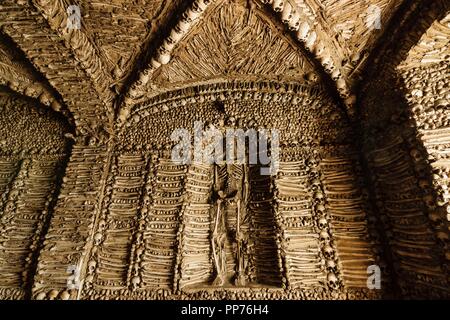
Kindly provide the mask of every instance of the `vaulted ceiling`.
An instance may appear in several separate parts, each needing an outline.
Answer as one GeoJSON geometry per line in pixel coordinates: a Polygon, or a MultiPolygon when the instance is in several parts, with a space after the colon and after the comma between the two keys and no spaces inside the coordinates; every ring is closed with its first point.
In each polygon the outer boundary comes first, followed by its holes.
{"type": "MultiPolygon", "coordinates": [[[[0,7],[0,85],[39,100],[45,105],[62,112],[71,113],[79,133],[97,136],[112,131],[116,117],[120,120],[126,118],[131,106],[161,92],[197,82],[213,81],[225,77],[248,77],[281,79],[287,81],[329,82],[344,101],[348,102],[355,84],[359,81],[367,60],[383,37],[390,38],[385,33],[392,24],[401,24],[402,13],[407,14],[409,9],[417,7],[421,1],[397,0],[200,0],[192,1],[170,0],[100,0],[96,1],[74,0],[2,0],[0,7]],[[81,13],[81,30],[67,29],[68,14],[67,7],[77,4],[81,13]]],[[[435,59],[437,55],[444,56],[449,53],[425,53],[430,41],[425,38],[415,49],[419,54],[410,59],[435,59]]],[[[427,36],[448,37],[448,19],[435,24],[427,36]]]]}

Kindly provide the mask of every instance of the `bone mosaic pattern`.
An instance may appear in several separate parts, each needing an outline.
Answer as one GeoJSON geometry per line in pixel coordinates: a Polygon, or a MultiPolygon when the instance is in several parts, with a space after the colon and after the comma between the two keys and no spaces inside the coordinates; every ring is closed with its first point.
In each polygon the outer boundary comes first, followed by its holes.
{"type": "Polygon", "coordinates": [[[160,68],[161,69],[151,81],[162,87],[182,85],[187,82],[191,82],[219,77],[225,75],[229,77],[261,77],[267,75],[284,78],[288,80],[300,79],[310,72],[314,73],[311,63],[296,50],[295,46],[286,39],[273,37],[272,26],[266,22],[264,17],[258,12],[251,13],[246,7],[227,4],[219,6],[208,12],[195,34],[191,34],[182,42],[187,43],[180,46],[169,64],[160,68]],[[248,51],[250,42],[259,46],[253,46],[251,51],[248,51]],[[267,61],[259,60],[258,56],[265,56],[267,61]]]}
{"type": "Polygon", "coordinates": [[[450,298],[450,214],[449,19],[449,1],[338,0],[123,0],[76,1],[81,13],[79,30],[67,28],[70,17],[65,0],[5,0],[0,3],[0,299],[88,300],[93,299],[317,299],[450,298]],[[178,128],[190,134],[213,127],[223,136],[228,129],[279,130],[279,154],[274,139],[269,140],[270,155],[279,158],[279,169],[273,176],[261,175],[262,164],[173,162],[172,151],[177,144],[170,136],[178,128]],[[370,287],[368,269],[375,266],[381,270],[380,289],[370,287]]]}

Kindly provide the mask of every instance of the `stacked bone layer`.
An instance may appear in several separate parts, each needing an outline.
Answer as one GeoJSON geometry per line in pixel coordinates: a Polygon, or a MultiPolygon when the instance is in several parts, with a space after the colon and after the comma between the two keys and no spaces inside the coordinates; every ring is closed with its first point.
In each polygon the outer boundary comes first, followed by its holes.
{"type": "Polygon", "coordinates": [[[41,233],[49,219],[48,210],[54,193],[59,161],[58,156],[51,159],[23,159],[18,167],[18,163],[6,163],[2,167],[6,181],[10,183],[3,186],[2,203],[3,210],[0,219],[0,287],[8,287],[17,289],[18,298],[21,294],[21,289],[29,285],[30,278],[36,257],[36,251],[41,240],[41,233]]]}
{"type": "Polygon", "coordinates": [[[10,158],[0,159],[0,196],[1,194],[0,203],[0,207],[3,213],[3,207],[6,202],[11,183],[14,179],[17,174],[20,163],[18,159],[10,158]]]}
{"type": "Polygon", "coordinates": [[[144,232],[145,248],[142,266],[142,280],[149,286],[167,288],[172,288],[174,277],[174,273],[177,250],[177,235],[179,228],[179,217],[182,209],[185,171],[185,166],[174,164],[171,160],[160,159],[156,169],[156,177],[152,191],[153,203],[146,218],[146,227],[144,232]]]}
{"type": "Polygon", "coordinates": [[[97,270],[98,284],[107,288],[111,286],[121,286],[126,285],[128,267],[133,236],[136,225],[136,219],[140,204],[141,192],[143,185],[143,178],[142,174],[145,170],[145,161],[142,156],[124,155],[118,157],[115,168],[116,172],[114,178],[110,203],[106,217],[106,224],[108,227],[102,235],[94,236],[94,241],[101,243],[98,253],[97,270]]]}
{"type": "Polygon", "coordinates": [[[260,174],[260,167],[255,166],[250,168],[250,197],[247,211],[250,210],[252,228],[251,239],[254,248],[252,260],[250,264],[254,266],[254,273],[255,279],[258,284],[281,286],[281,277],[280,258],[277,248],[277,241],[275,214],[272,202],[273,197],[271,187],[271,176],[264,176],[260,174]]]}
{"type": "Polygon", "coordinates": [[[314,227],[314,223],[311,208],[312,207],[310,191],[308,189],[308,173],[305,166],[302,162],[285,162],[280,164],[280,168],[276,183],[277,194],[276,199],[278,219],[281,221],[283,231],[282,244],[283,248],[282,253],[286,271],[286,279],[290,287],[297,288],[312,286],[317,286],[326,278],[321,269],[321,263],[319,253],[319,236],[314,227]]]}
{"type": "Polygon", "coordinates": [[[395,262],[396,271],[401,277],[400,286],[407,291],[411,282],[415,282],[416,286],[433,287],[446,290],[446,279],[442,272],[441,264],[436,246],[435,235],[424,212],[426,209],[423,204],[434,207],[433,198],[423,194],[419,186],[424,183],[419,181],[415,175],[426,175],[426,170],[423,166],[414,168],[406,145],[403,139],[399,137],[386,142],[385,148],[375,150],[369,158],[376,174],[376,185],[377,203],[388,227],[388,236],[395,262]],[[419,170],[416,174],[414,169],[419,170]]]}
{"type": "Polygon", "coordinates": [[[181,288],[197,284],[207,284],[212,276],[213,269],[213,265],[211,257],[211,225],[209,195],[212,185],[212,172],[211,167],[207,165],[194,164],[189,167],[187,176],[186,191],[186,198],[188,202],[184,209],[183,218],[183,225],[181,245],[181,259],[180,263],[181,275],[179,286],[181,288]]]}

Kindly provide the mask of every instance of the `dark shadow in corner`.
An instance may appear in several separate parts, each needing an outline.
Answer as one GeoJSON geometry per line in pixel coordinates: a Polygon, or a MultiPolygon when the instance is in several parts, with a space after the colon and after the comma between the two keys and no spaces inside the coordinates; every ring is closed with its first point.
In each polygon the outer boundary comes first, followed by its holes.
{"type": "MultiPolygon", "coordinates": [[[[361,138],[359,145],[363,155],[362,161],[365,173],[366,182],[370,190],[370,201],[374,210],[376,223],[380,234],[380,241],[385,250],[383,257],[387,263],[386,270],[390,277],[390,290],[395,298],[412,299],[449,298],[448,290],[424,286],[420,289],[421,280],[405,278],[396,267],[399,258],[395,254],[395,240],[408,240],[399,238],[392,225],[390,220],[383,216],[380,199],[377,195],[377,174],[373,168],[367,156],[373,151],[387,146],[385,139],[391,139],[396,136],[403,140],[397,153],[406,153],[408,160],[405,160],[412,179],[422,179],[432,183],[433,169],[427,160],[429,156],[423,143],[418,137],[419,133],[412,112],[411,107],[406,99],[405,83],[396,68],[406,57],[411,48],[418,43],[423,34],[427,31],[434,21],[441,20],[446,14],[450,8],[450,3],[445,1],[423,1],[413,12],[409,12],[401,27],[397,29],[394,24],[387,30],[386,34],[391,36],[390,41],[381,44],[369,59],[368,68],[364,74],[362,85],[359,89],[359,100],[356,130],[361,138]],[[412,149],[418,150],[420,155],[414,158],[409,154],[412,149]]],[[[426,230],[430,230],[435,244],[427,253],[442,269],[444,282],[447,277],[444,265],[445,253],[443,243],[437,238],[433,223],[428,217],[428,210],[425,201],[420,200],[424,223],[426,230]]],[[[417,185],[419,197],[423,197],[428,193],[417,185]]],[[[437,195],[436,190],[431,190],[431,195],[436,199],[437,195]]],[[[444,288],[449,286],[443,283],[439,284],[444,288]]],[[[392,298],[386,294],[385,298],[392,298]]]]}

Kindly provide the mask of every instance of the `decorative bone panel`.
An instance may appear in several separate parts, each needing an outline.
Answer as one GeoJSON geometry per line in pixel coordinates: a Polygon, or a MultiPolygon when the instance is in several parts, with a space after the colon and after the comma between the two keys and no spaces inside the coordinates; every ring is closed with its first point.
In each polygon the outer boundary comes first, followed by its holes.
{"type": "Polygon", "coordinates": [[[0,4],[0,299],[328,299],[449,298],[450,119],[448,115],[449,79],[448,1],[339,0],[113,0],[68,2],[64,0],[3,0],[0,4]],[[279,171],[273,176],[260,175],[261,164],[174,162],[170,156],[177,141],[171,137],[177,128],[192,136],[196,126],[203,130],[214,127],[222,134],[231,129],[277,130],[280,140],[270,137],[269,155],[280,155],[279,171]],[[370,268],[381,270],[381,289],[370,286],[370,268]],[[81,16],[68,12],[69,3],[79,7],[81,16]],[[79,28],[71,28],[71,18],[79,19],[79,28]]]}
{"type": "MultiPolygon", "coordinates": [[[[437,253],[435,275],[436,279],[432,284],[444,290],[449,290],[445,286],[445,277],[442,281],[443,285],[438,281],[441,277],[438,271],[443,270],[448,277],[450,270],[448,266],[450,242],[448,232],[450,226],[448,180],[447,173],[450,169],[449,139],[450,119],[448,113],[448,109],[450,105],[450,94],[449,87],[450,81],[449,64],[448,60],[435,63],[426,67],[400,69],[408,92],[406,96],[408,104],[412,109],[412,116],[422,140],[423,148],[411,149],[411,155],[419,166],[417,170],[420,179],[419,184],[424,194],[424,200],[426,204],[429,222],[436,236],[438,244],[436,248],[437,253]],[[430,167],[426,168],[432,173],[428,179],[423,173],[423,168],[426,164],[430,167]],[[426,75],[424,80],[417,76],[422,74],[426,75]]],[[[428,65],[430,61],[424,61],[429,57],[442,51],[442,44],[436,41],[437,50],[426,54],[422,60],[422,65],[428,65]]],[[[426,34],[432,34],[437,27],[442,25],[435,23],[426,34]]],[[[436,40],[442,40],[440,36],[436,40]]]]}
{"type": "Polygon", "coordinates": [[[179,232],[179,243],[180,247],[177,257],[177,272],[179,273],[178,288],[182,289],[189,286],[205,283],[212,277],[213,269],[210,248],[210,234],[211,224],[210,215],[211,205],[209,202],[209,195],[212,185],[212,181],[211,177],[212,169],[210,165],[192,164],[188,169],[186,181],[185,202],[183,205],[182,217],[182,225],[179,232]]]}
{"type": "Polygon", "coordinates": [[[0,164],[0,191],[1,197],[0,202],[0,206],[3,215],[4,210],[8,197],[8,195],[11,189],[13,181],[14,181],[17,174],[18,174],[18,170],[21,162],[18,158],[12,157],[1,157],[0,164]]]}
{"type": "Polygon", "coordinates": [[[70,22],[70,11],[65,1],[55,0],[34,0],[30,2],[42,15],[47,21],[49,27],[64,40],[65,45],[72,50],[73,55],[81,67],[92,80],[93,86],[102,101],[110,111],[112,108],[113,93],[109,88],[112,81],[110,72],[108,72],[108,67],[99,56],[99,53],[90,40],[90,35],[85,33],[81,28],[77,29],[73,29],[69,28],[70,22]]]}
{"type": "MultiPolygon", "coordinates": [[[[343,64],[347,68],[346,73],[354,71],[364,58],[364,54],[367,54],[381,36],[388,25],[392,17],[403,2],[396,0],[363,0],[357,1],[343,0],[324,0],[310,1],[306,0],[305,2],[309,2],[319,20],[331,34],[331,37],[336,37],[344,52],[342,59],[343,64]]],[[[293,0],[300,2],[304,0],[293,0]]]]}
{"type": "Polygon", "coordinates": [[[396,42],[405,44],[395,47],[399,52],[390,51],[385,62],[385,66],[363,92],[362,101],[364,118],[375,108],[379,112],[365,119],[365,154],[367,158],[377,207],[385,231],[383,240],[387,249],[388,263],[392,264],[393,276],[399,279],[397,283],[403,296],[414,297],[448,297],[448,225],[446,193],[446,164],[448,88],[448,63],[445,59],[446,28],[444,24],[448,15],[448,3],[438,1],[430,3],[429,11],[421,11],[422,24],[417,24],[417,20],[411,17],[409,23],[415,26],[409,35],[404,33],[396,42]],[[380,96],[384,103],[379,104],[380,96]],[[412,42],[415,38],[419,43],[412,42]]]}
{"type": "Polygon", "coordinates": [[[256,284],[269,285],[279,287],[281,286],[281,278],[283,271],[281,256],[277,241],[277,232],[279,232],[276,221],[272,197],[273,199],[271,180],[269,176],[263,176],[259,174],[260,167],[256,166],[250,168],[250,197],[248,207],[250,218],[250,240],[253,247],[251,262],[253,269],[249,277],[255,277],[256,284]]]}
{"type": "Polygon", "coordinates": [[[29,97],[37,99],[57,111],[62,111],[65,116],[70,118],[65,106],[62,106],[60,101],[56,96],[55,90],[51,87],[46,79],[41,76],[38,72],[26,58],[24,54],[16,47],[15,43],[8,39],[0,32],[0,84],[29,97]]]}
{"type": "Polygon", "coordinates": [[[285,85],[278,82],[260,81],[234,81],[209,85],[202,85],[186,88],[165,93],[146,102],[135,106],[126,119],[118,135],[118,139],[121,143],[118,147],[126,150],[150,148],[173,144],[170,139],[171,133],[178,128],[184,128],[192,132],[194,121],[200,121],[211,123],[217,126],[223,120],[227,126],[247,129],[261,126],[268,129],[280,129],[280,139],[282,143],[296,145],[309,144],[316,140],[327,144],[340,143],[344,144],[348,142],[352,134],[348,121],[342,110],[336,106],[330,97],[326,95],[321,87],[314,86],[289,84],[285,85]],[[161,120],[161,114],[173,120],[167,124],[161,120]],[[284,116],[289,117],[292,121],[282,120],[284,116]]]}
{"type": "Polygon", "coordinates": [[[134,269],[130,260],[130,255],[132,242],[136,227],[137,214],[140,209],[140,202],[142,189],[144,182],[146,162],[141,156],[124,155],[117,158],[116,162],[112,165],[113,181],[112,188],[107,187],[106,191],[109,195],[105,200],[109,198],[109,205],[106,213],[101,218],[99,225],[99,229],[94,236],[94,242],[95,248],[94,255],[95,259],[94,261],[92,256],[88,266],[90,272],[94,270],[96,284],[99,288],[106,289],[131,285],[132,270],[127,269],[130,264],[130,269],[134,269]],[[92,267],[93,261],[95,262],[96,268],[92,267]]]}
{"type": "Polygon", "coordinates": [[[27,2],[16,3],[18,1],[4,0],[0,8],[0,27],[2,31],[12,38],[33,64],[48,80],[53,87],[59,92],[70,110],[76,117],[76,128],[83,134],[98,131],[95,118],[106,120],[105,108],[97,92],[92,87],[92,80],[86,73],[76,60],[72,51],[64,45],[64,41],[56,32],[51,29],[46,20],[34,6],[27,2]]]}
{"type": "Polygon", "coordinates": [[[417,44],[409,51],[407,59],[402,64],[399,68],[405,68],[420,67],[429,64],[434,64],[448,60],[450,56],[450,14],[449,14],[440,21],[435,21],[432,25],[421,38],[417,44]]]}
{"type": "Polygon", "coordinates": [[[40,155],[53,154],[55,155],[67,153],[68,149],[69,140],[66,136],[70,134],[71,129],[67,121],[59,114],[50,109],[45,109],[41,104],[34,100],[17,95],[5,94],[0,93],[0,155],[7,156],[40,155]]]}
{"type": "Polygon", "coordinates": [[[42,247],[43,239],[53,213],[53,207],[56,201],[56,195],[67,158],[65,152],[69,152],[69,144],[65,136],[69,131],[69,127],[66,121],[50,109],[44,109],[37,101],[14,94],[2,93],[0,97],[0,136],[0,289],[0,299],[18,299],[29,298],[38,256],[42,247]],[[39,131],[39,135],[34,134],[39,131]]]}

